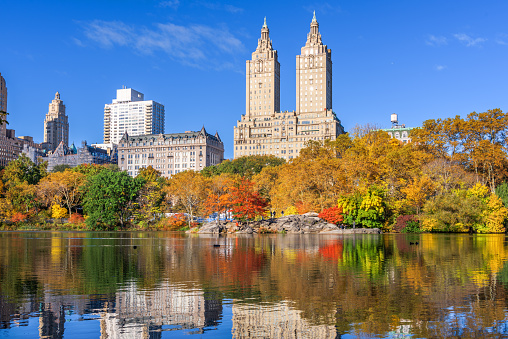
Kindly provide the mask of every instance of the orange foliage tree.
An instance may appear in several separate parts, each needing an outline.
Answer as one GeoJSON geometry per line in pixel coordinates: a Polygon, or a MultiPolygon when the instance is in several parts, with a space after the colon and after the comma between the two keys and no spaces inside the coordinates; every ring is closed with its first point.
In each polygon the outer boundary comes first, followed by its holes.
{"type": "Polygon", "coordinates": [[[231,188],[232,204],[232,211],[235,217],[243,221],[247,221],[253,219],[257,216],[260,216],[264,214],[267,208],[268,203],[258,192],[254,190],[254,183],[246,178],[242,178],[238,184],[231,188]]]}
{"type": "Polygon", "coordinates": [[[221,213],[222,212],[226,212],[232,208],[233,204],[233,197],[231,193],[231,188],[234,187],[235,182],[235,178],[231,174],[223,173],[221,175],[211,178],[208,186],[206,199],[204,203],[204,209],[207,214],[211,214],[215,212],[221,213]]]}
{"type": "Polygon", "coordinates": [[[325,220],[330,223],[337,224],[342,223],[344,218],[343,217],[343,211],[341,207],[340,207],[335,206],[330,208],[322,210],[321,213],[319,213],[318,217],[325,220]]]}

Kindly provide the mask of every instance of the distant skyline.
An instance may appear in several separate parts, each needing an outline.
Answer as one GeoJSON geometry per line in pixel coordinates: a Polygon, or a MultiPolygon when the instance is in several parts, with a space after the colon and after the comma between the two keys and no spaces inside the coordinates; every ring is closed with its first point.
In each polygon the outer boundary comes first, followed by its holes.
{"type": "Polygon", "coordinates": [[[508,29],[505,25],[508,1],[361,1],[315,2],[297,1],[217,2],[184,0],[150,1],[113,0],[109,1],[44,1],[2,1],[0,72],[7,82],[8,95],[9,128],[16,130],[16,135],[32,135],[37,142],[43,142],[43,123],[50,102],[58,91],[65,105],[70,127],[69,142],[102,143],[104,106],[115,98],[117,89],[127,86],[143,93],[146,100],[153,100],[165,105],[167,134],[200,129],[204,125],[209,133],[218,132],[225,145],[225,158],[233,158],[233,127],[245,110],[245,62],[256,48],[265,15],[281,67],[281,110],[295,110],[295,59],[305,41],[315,9],[323,40],[332,51],[333,73],[333,108],[347,132],[357,124],[376,124],[385,128],[390,126],[390,113],[398,113],[400,123],[417,128],[424,120],[450,117],[497,108],[508,111],[508,61],[508,29]]]}

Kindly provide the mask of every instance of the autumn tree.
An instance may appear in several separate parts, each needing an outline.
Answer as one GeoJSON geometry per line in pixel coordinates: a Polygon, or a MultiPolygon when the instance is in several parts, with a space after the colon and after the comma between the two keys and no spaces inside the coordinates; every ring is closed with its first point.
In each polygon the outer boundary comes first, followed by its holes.
{"type": "Polygon", "coordinates": [[[238,180],[236,176],[226,173],[222,173],[221,175],[210,178],[207,186],[206,195],[206,199],[204,205],[205,211],[207,214],[211,214],[217,212],[219,217],[220,213],[225,213],[232,208],[233,204],[232,202],[233,198],[231,191],[234,186],[236,181],[238,180]]]}
{"type": "Polygon", "coordinates": [[[330,208],[322,210],[319,214],[318,217],[325,220],[330,223],[336,224],[336,225],[343,222],[343,213],[342,208],[340,208],[336,206],[330,208]]]}
{"type": "Polygon", "coordinates": [[[263,216],[266,210],[267,203],[254,188],[254,183],[246,178],[242,178],[235,186],[231,188],[232,202],[232,211],[235,217],[243,221],[248,221],[253,219],[257,216],[263,216]]]}
{"type": "Polygon", "coordinates": [[[40,199],[48,205],[55,204],[63,204],[67,208],[69,216],[72,216],[72,208],[73,208],[81,204],[82,194],[81,187],[85,182],[85,175],[79,172],[74,171],[67,169],[60,172],[55,172],[50,174],[41,180],[37,186],[37,193],[40,199]]]}
{"type": "Polygon", "coordinates": [[[355,224],[372,228],[374,227],[381,228],[387,216],[387,208],[385,196],[385,192],[382,188],[375,186],[371,186],[362,192],[358,191],[352,194],[341,196],[338,200],[338,207],[343,209],[344,217],[344,222],[350,225],[355,224]]]}
{"type": "Polygon", "coordinates": [[[429,197],[434,194],[436,185],[429,177],[425,176],[421,176],[414,179],[406,186],[401,189],[402,193],[406,195],[405,200],[408,205],[414,208],[417,214],[420,214],[421,209],[429,197]]]}
{"type": "Polygon", "coordinates": [[[148,167],[140,169],[136,178],[145,182],[143,186],[140,190],[136,200],[137,209],[136,210],[136,218],[147,221],[154,221],[159,218],[163,211],[164,195],[163,189],[166,184],[166,179],[162,177],[161,173],[153,168],[152,166],[148,166],[148,167]]]}
{"type": "Polygon", "coordinates": [[[189,217],[189,228],[191,223],[195,214],[199,209],[202,203],[205,199],[206,189],[205,185],[207,180],[198,172],[187,170],[173,175],[168,182],[168,184],[164,189],[166,196],[167,204],[179,210],[180,205],[182,210],[188,213],[189,217]]]}
{"type": "Polygon", "coordinates": [[[9,162],[8,166],[4,169],[2,178],[5,184],[5,188],[4,199],[7,199],[0,204],[6,207],[10,206],[14,209],[10,211],[3,211],[7,214],[14,212],[21,212],[25,213],[32,209],[37,207],[36,191],[35,186],[46,174],[47,162],[36,164],[23,154],[21,154],[18,159],[9,162]]]}

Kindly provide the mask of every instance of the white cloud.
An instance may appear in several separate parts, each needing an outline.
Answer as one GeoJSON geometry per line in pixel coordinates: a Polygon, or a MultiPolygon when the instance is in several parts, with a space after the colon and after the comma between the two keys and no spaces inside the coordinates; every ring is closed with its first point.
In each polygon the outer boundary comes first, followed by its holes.
{"type": "Polygon", "coordinates": [[[448,42],[446,37],[442,36],[439,36],[429,35],[426,41],[426,44],[430,46],[434,46],[447,45],[448,42]]]}
{"type": "Polygon", "coordinates": [[[445,65],[436,65],[435,68],[437,71],[441,71],[447,68],[447,66],[445,65]]]}
{"type": "Polygon", "coordinates": [[[74,43],[78,46],[83,47],[85,47],[85,44],[79,39],[73,37],[72,39],[74,43]]]}
{"type": "Polygon", "coordinates": [[[502,45],[508,45],[508,34],[501,33],[503,34],[498,34],[497,38],[496,39],[496,43],[502,45]]]}
{"type": "Polygon", "coordinates": [[[236,14],[241,12],[245,9],[231,5],[224,5],[219,3],[203,1],[199,1],[201,2],[197,2],[197,4],[211,10],[217,10],[231,12],[229,13],[236,14]]]}
{"type": "Polygon", "coordinates": [[[178,0],[170,0],[166,1],[163,1],[159,3],[159,6],[163,7],[167,7],[171,8],[175,10],[177,9],[180,3],[180,1],[178,0]]]}
{"type": "Polygon", "coordinates": [[[231,5],[225,5],[224,8],[227,11],[233,14],[239,13],[243,12],[243,8],[238,7],[231,5]]]}
{"type": "MultiPolygon", "coordinates": [[[[308,12],[312,13],[316,10],[316,16],[319,22],[319,16],[325,14],[334,14],[343,13],[343,11],[341,7],[337,5],[332,5],[329,3],[325,2],[325,3],[316,4],[312,5],[308,5],[303,7],[308,12]]],[[[313,17],[309,17],[310,20],[313,17]]]]}
{"type": "Polygon", "coordinates": [[[114,45],[119,45],[123,46],[128,44],[132,41],[133,35],[133,30],[128,26],[121,22],[115,21],[109,21],[111,22],[96,20],[92,22],[85,25],[85,36],[89,39],[97,42],[104,47],[111,47],[114,45]]]}
{"type": "Polygon", "coordinates": [[[232,63],[228,60],[224,60],[225,57],[233,58],[239,51],[243,51],[244,47],[241,41],[232,34],[225,26],[219,27],[214,26],[196,25],[182,26],[171,23],[161,24],[156,24],[154,28],[132,26],[118,21],[101,21],[97,20],[92,22],[83,24],[85,37],[105,48],[111,48],[115,46],[122,46],[131,48],[141,54],[154,54],[162,51],[172,58],[184,64],[200,67],[204,66],[218,68],[229,68],[232,63]]]}
{"type": "Polygon", "coordinates": [[[480,45],[488,39],[480,38],[474,38],[466,34],[462,33],[458,34],[454,34],[454,37],[460,41],[462,43],[468,47],[478,46],[482,46],[480,45]]]}

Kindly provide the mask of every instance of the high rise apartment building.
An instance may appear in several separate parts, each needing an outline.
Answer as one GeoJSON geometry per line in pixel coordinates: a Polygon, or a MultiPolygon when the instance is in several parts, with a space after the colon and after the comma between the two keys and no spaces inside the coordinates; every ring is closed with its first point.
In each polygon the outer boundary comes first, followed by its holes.
{"type": "MultiPolygon", "coordinates": [[[[7,112],[7,89],[5,80],[0,73],[0,111],[7,112]]],[[[6,131],[6,124],[5,122],[0,125],[0,135],[5,135],[6,131]]],[[[0,116],[1,118],[5,118],[5,116],[0,116]]]]}
{"type": "Polygon", "coordinates": [[[280,111],[280,65],[277,58],[277,51],[273,49],[272,42],[269,37],[269,30],[265,19],[256,51],[252,53],[252,60],[246,60],[246,111],[234,128],[234,157],[253,155],[274,155],[289,160],[297,156],[308,140],[322,141],[328,139],[333,140],[345,131],[332,108],[332,71],[331,50],[324,45],[319,30],[319,25],[314,14],[305,45],[301,48],[301,55],[296,56],[296,111],[280,111]]]}
{"type": "MultiPolygon", "coordinates": [[[[28,136],[15,137],[15,129],[6,129],[6,121],[0,125],[0,166],[7,166],[10,161],[17,159],[19,155],[22,151],[24,146],[30,146],[34,148],[40,148],[40,146],[34,143],[32,137],[28,136]]],[[[0,110],[7,113],[7,92],[6,81],[0,74],[0,110]]]]}
{"type": "Polygon", "coordinates": [[[66,114],[66,108],[61,99],[59,92],[56,92],[55,97],[49,105],[49,108],[44,121],[44,142],[49,151],[54,151],[62,141],[65,146],[68,146],[69,132],[69,127],[68,118],[66,114]]]}
{"type": "Polygon", "coordinates": [[[123,135],[127,132],[129,136],[156,134],[164,134],[165,114],[163,105],[152,100],[144,100],[144,94],[130,88],[117,89],[117,97],[113,100],[111,104],[106,104],[104,110],[104,144],[118,144],[123,135]]]}
{"type": "Polygon", "coordinates": [[[277,51],[272,48],[272,42],[269,37],[269,30],[267,26],[265,17],[265,21],[261,31],[261,37],[258,41],[258,45],[256,49],[252,54],[252,60],[247,60],[246,65],[246,116],[270,116],[272,112],[280,110],[280,65],[277,58],[277,51]]]}
{"type": "Polygon", "coordinates": [[[301,49],[301,55],[296,55],[296,112],[299,113],[319,111],[326,109],[332,109],[332,71],[331,50],[326,47],[322,42],[321,35],[319,32],[319,26],[314,13],[306,43],[301,49]]]}

